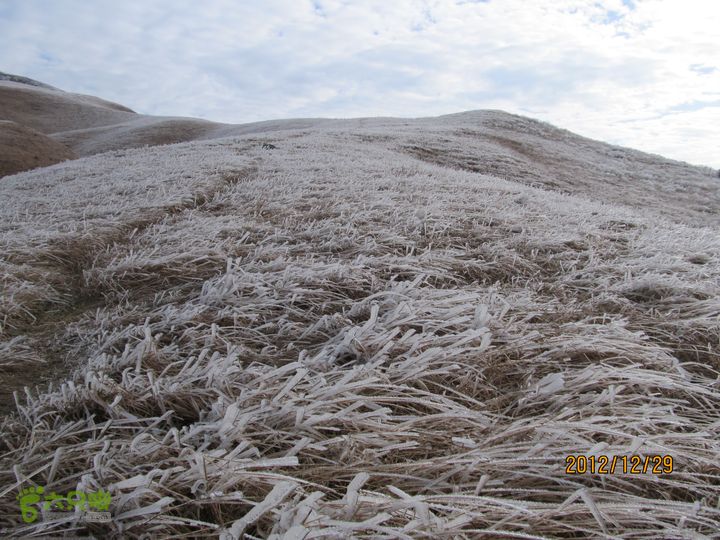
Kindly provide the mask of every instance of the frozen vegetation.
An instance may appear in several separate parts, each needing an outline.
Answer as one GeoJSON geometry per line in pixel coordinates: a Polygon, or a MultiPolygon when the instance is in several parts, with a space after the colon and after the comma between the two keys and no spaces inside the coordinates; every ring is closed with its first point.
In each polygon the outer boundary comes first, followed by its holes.
{"type": "Polygon", "coordinates": [[[13,536],[93,533],[97,538],[496,538],[711,538],[720,530],[720,254],[718,180],[707,170],[584,139],[544,124],[498,112],[476,112],[431,119],[279,122],[226,128],[223,138],[147,148],[116,150],[0,179],[0,358],[7,415],[2,425],[0,482],[3,525],[13,536]],[[57,492],[107,490],[112,494],[111,523],[86,523],[68,518],[22,523],[15,494],[34,485],[57,492]],[[565,474],[569,454],[674,457],[672,474],[565,474]]]}

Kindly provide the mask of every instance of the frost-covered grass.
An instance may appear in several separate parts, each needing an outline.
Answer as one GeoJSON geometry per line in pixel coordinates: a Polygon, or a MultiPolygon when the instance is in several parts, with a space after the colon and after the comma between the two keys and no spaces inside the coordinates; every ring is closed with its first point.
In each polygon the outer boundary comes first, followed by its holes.
{"type": "MultiPolygon", "coordinates": [[[[63,384],[17,394],[17,412],[2,425],[1,511],[14,535],[88,531],[100,537],[348,538],[603,537],[620,538],[712,538],[720,526],[720,306],[717,226],[691,211],[695,227],[672,221],[678,202],[645,208],[628,187],[627,205],[603,203],[603,186],[581,178],[577,196],[522,182],[485,175],[408,151],[409,146],[452,145],[430,130],[377,119],[370,127],[357,121],[211,141],[101,155],[10,178],[0,184],[5,278],[3,341],[0,362],[25,364],[51,338],[78,368],[63,384]],[[33,484],[55,491],[108,489],[113,496],[111,525],[56,522],[21,525],[15,493],[33,484]],[[673,474],[566,475],[565,455],[673,455],[673,474]],[[279,148],[263,152],[264,140],[279,148]]],[[[588,141],[572,138],[576,159],[602,163],[588,141]]],[[[645,196],[659,203],[673,176],[645,196]]],[[[449,134],[463,123],[450,117],[437,124],[449,134]]],[[[462,155],[474,153],[470,146],[455,148],[462,155]]],[[[639,165],[628,151],[628,170],[639,165]]]]}

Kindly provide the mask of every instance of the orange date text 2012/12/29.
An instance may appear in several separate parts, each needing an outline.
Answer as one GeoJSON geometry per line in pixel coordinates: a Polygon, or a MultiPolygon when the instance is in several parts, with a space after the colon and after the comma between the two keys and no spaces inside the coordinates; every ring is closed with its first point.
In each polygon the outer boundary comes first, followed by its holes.
{"type": "Polygon", "coordinates": [[[565,474],[669,474],[673,472],[673,457],[669,455],[649,455],[645,456],[635,455],[627,456],[587,455],[568,455],[565,459],[565,474]]]}

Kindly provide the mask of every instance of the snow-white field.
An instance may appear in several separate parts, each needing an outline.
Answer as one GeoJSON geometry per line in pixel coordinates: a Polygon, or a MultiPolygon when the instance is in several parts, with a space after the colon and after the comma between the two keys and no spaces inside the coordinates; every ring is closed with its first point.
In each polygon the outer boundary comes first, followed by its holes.
{"type": "Polygon", "coordinates": [[[98,538],[714,538],[720,529],[720,182],[713,171],[587,140],[537,122],[498,112],[476,112],[430,119],[279,122],[226,129],[221,139],[112,151],[0,179],[0,338],[3,390],[13,403],[0,429],[0,504],[5,536],[92,534],[98,538]],[[106,489],[112,494],[111,523],[87,523],[70,518],[22,523],[16,493],[33,485],[58,492],[106,489]],[[673,473],[566,474],[566,455],[673,456],[673,473]]]}

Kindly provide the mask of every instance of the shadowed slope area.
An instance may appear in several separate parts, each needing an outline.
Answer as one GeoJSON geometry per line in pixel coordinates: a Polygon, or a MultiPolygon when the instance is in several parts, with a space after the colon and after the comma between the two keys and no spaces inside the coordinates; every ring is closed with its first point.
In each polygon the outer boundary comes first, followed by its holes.
{"type": "MultiPolygon", "coordinates": [[[[4,80],[0,77],[0,120],[7,120],[46,134],[79,155],[91,155],[111,150],[168,144],[204,138],[224,125],[195,119],[154,117],[136,114],[131,110],[121,105],[90,96],[70,93],[49,87],[25,82],[22,77],[6,76],[4,80]]],[[[13,159],[10,155],[6,158],[0,152],[0,159],[13,159]]]]}
{"type": "Polygon", "coordinates": [[[207,121],[187,118],[172,118],[139,116],[122,123],[85,129],[64,132],[55,134],[54,139],[74,149],[81,155],[92,155],[108,151],[171,144],[205,138],[218,129],[220,124],[207,121]]]}
{"type": "Polygon", "coordinates": [[[90,96],[69,93],[54,89],[50,89],[14,82],[0,81],[0,119],[13,121],[46,134],[118,123],[133,117],[135,113],[126,107],[90,96]]]}
{"type": "Polygon", "coordinates": [[[0,120],[0,177],[35,168],[48,166],[63,161],[77,158],[76,154],[64,145],[41,133],[13,122],[0,120]]]}

